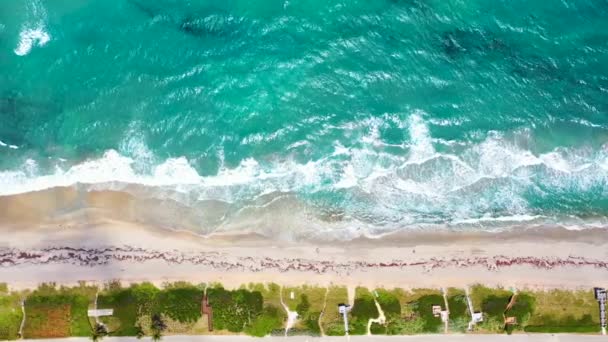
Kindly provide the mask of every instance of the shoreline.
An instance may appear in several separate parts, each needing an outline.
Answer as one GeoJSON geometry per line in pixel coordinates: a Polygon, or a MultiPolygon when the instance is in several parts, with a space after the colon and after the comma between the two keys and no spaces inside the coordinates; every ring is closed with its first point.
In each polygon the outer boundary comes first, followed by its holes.
{"type": "MultiPolygon", "coordinates": [[[[389,234],[379,238],[359,238],[348,241],[270,239],[258,234],[244,233],[231,233],[200,235],[177,225],[166,225],[154,215],[165,215],[159,202],[148,205],[145,199],[137,199],[123,192],[89,192],[69,187],[55,191],[25,194],[0,198],[0,279],[21,287],[31,287],[46,281],[74,283],[80,280],[103,282],[118,279],[128,282],[145,281],[159,282],[181,280],[195,282],[220,281],[231,287],[254,281],[273,281],[284,284],[340,284],[353,287],[359,285],[409,288],[418,287],[460,287],[478,283],[494,286],[509,286],[537,288],[577,288],[608,284],[608,235],[603,228],[574,231],[556,227],[514,229],[507,232],[405,232],[389,234]]],[[[173,216],[180,224],[189,220],[173,216]]]]}
{"type": "Polygon", "coordinates": [[[218,225],[218,216],[226,214],[228,204],[217,201],[205,200],[191,207],[181,203],[187,195],[178,193],[164,199],[155,198],[152,189],[139,185],[120,184],[115,186],[121,190],[96,190],[95,185],[78,184],[73,186],[52,188],[39,191],[5,196],[0,196],[0,225],[10,225],[20,229],[38,226],[55,225],[59,228],[76,225],[94,225],[100,222],[114,221],[137,224],[173,235],[177,234],[227,243],[260,241],[265,243],[327,245],[337,244],[392,246],[480,241],[514,241],[537,239],[552,241],[578,241],[594,244],[608,243],[608,222],[603,226],[576,229],[571,226],[528,222],[515,222],[506,226],[497,226],[492,230],[473,224],[469,226],[447,225],[416,225],[404,230],[380,233],[374,235],[364,232],[357,233],[349,237],[344,224],[329,218],[321,223],[333,228],[322,236],[311,234],[308,228],[288,227],[300,219],[298,211],[303,208],[296,205],[288,214],[282,211],[265,215],[260,224],[254,215],[245,221],[232,222],[228,227],[222,224],[218,225]],[[278,214],[276,218],[265,216],[278,214]]]}

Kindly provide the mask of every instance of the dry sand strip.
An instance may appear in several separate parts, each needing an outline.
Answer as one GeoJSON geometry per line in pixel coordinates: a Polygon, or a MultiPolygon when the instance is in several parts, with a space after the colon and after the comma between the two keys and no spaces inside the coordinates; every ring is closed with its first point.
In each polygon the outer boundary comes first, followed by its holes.
{"type": "MultiPolygon", "coordinates": [[[[403,341],[440,342],[450,341],[461,342],[501,341],[518,342],[544,342],[595,341],[606,341],[606,336],[592,335],[556,334],[536,334],[496,335],[492,334],[476,335],[438,335],[392,336],[365,336],[333,337],[318,337],[296,336],[286,338],[282,336],[278,337],[273,337],[257,338],[245,336],[164,336],[161,341],[174,342],[201,341],[208,342],[281,342],[287,341],[292,342],[342,342],[346,341],[351,342],[392,342],[403,341]]],[[[82,342],[89,342],[90,338],[66,338],[62,339],[52,339],[44,340],[40,339],[32,340],[21,340],[25,341],[82,342]]],[[[106,337],[102,341],[112,342],[143,341],[132,337],[106,337]]]]}

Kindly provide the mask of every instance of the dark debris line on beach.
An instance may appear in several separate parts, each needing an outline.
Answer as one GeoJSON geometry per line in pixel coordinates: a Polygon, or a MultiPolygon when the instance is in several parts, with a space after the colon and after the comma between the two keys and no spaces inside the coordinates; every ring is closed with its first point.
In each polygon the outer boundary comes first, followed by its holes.
{"type": "Polygon", "coordinates": [[[541,269],[551,269],[556,267],[573,266],[589,266],[608,270],[608,261],[572,256],[565,258],[542,258],[530,256],[518,257],[496,256],[488,257],[452,258],[432,258],[424,260],[409,261],[403,260],[394,260],[390,262],[373,262],[357,261],[341,262],[297,258],[285,259],[246,257],[229,258],[216,252],[209,252],[189,253],[177,251],[167,251],[163,252],[128,246],[98,249],[92,249],[65,247],[57,247],[24,251],[16,249],[0,249],[0,266],[9,267],[26,264],[70,264],[84,266],[94,266],[123,261],[132,262],[141,262],[162,260],[169,264],[184,264],[203,265],[214,269],[229,270],[245,270],[256,272],[267,270],[275,270],[280,272],[297,271],[308,271],[320,274],[333,272],[338,273],[346,271],[383,268],[423,267],[427,271],[438,268],[480,266],[492,270],[518,265],[532,266],[541,269]]]}

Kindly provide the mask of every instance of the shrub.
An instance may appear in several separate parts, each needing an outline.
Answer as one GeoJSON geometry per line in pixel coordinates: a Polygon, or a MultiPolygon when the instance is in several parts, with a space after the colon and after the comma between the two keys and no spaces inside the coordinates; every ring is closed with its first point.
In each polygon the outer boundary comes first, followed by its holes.
{"type": "Polygon", "coordinates": [[[358,297],[355,300],[354,305],[350,312],[351,319],[349,323],[349,333],[353,335],[367,334],[367,325],[370,318],[377,318],[379,315],[374,299],[370,293],[366,290],[361,288],[357,288],[358,297]]]}
{"type": "Polygon", "coordinates": [[[281,327],[283,321],[282,316],[278,308],[269,305],[265,307],[262,313],[249,325],[245,328],[245,332],[251,336],[262,337],[270,334],[274,330],[281,327]]]}
{"type": "Polygon", "coordinates": [[[310,304],[308,300],[308,296],[305,294],[301,294],[301,298],[300,302],[296,307],[296,311],[300,317],[302,317],[307,313],[310,308],[310,304]]]}
{"type": "Polygon", "coordinates": [[[389,335],[408,335],[419,334],[424,332],[425,325],[425,321],[421,318],[417,317],[417,318],[406,320],[396,320],[388,324],[386,333],[389,335]]]}
{"type": "Polygon", "coordinates": [[[320,318],[321,313],[319,312],[311,312],[307,314],[303,320],[304,324],[304,325],[311,335],[315,336],[320,335],[319,316],[320,318]]]}
{"type": "Polygon", "coordinates": [[[104,322],[107,326],[111,335],[120,336],[137,336],[138,331],[136,327],[137,315],[139,309],[139,305],[133,292],[133,288],[109,287],[107,290],[99,294],[97,302],[99,309],[113,309],[113,316],[109,317],[100,317],[100,320],[104,322]]]}
{"type": "Polygon", "coordinates": [[[387,330],[387,327],[384,325],[379,324],[374,322],[374,323],[371,324],[370,329],[371,334],[377,335],[386,334],[387,330]]]}
{"type": "Polygon", "coordinates": [[[465,295],[459,295],[461,294],[448,297],[448,305],[450,313],[450,319],[456,319],[467,316],[468,309],[465,295]]]}
{"type": "Polygon", "coordinates": [[[156,312],[165,314],[172,319],[184,323],[195,323],[201,316],[201,303],[203,296],[203,292],[199,289],[193,286],[175,287],[164,290],[158,293],[154,310],[156,312]]]}
{"type": "Polygon", "coordinates": [[[143,283],[134,285],[131,288],[133,297],[134,297],[141,314],[152,314],[152,310],[155,303],[156,297],[160,291],[157,287],[152,284],[148,282],[143,283]]]}
{"type": "Polygon", "coordinates": [[[220,288],[207,289],[207,294],[210,306],[212,306],[214,315],[214,326],[219,330],[226,329],[232,332],[241,332],[247,325],[252,323],[262,312],[263,308],[263,299],[261,293],[257,291],[250,291],[242,289],[230,291],[220,288]]]}
{"type": "Polygon", "coordinates": [[[7,291],[1,291],[4,289],[0,289],[0,340],[13,340],[17,339],[20,325],[22,318],[22,313],[20,305],[20,297],[16,294],[8,295],[7,291]]]}
{"type": "Polygon", "coordinates": [[[429,295],[421,296],[416,302],[414,308],[418,315],[424,322],[423,327],[423,332],[432,333],[438,332],[442,324],[440,317],[436,317],[433,315],[432,308],[433,305],[441,305],[445,302],[441,295],[436,295],[429,295]]]}
{"type": "Polygon", "coordinates": [[[378,303],[382,309],[388,321],[389,320],[398,319],[401,314],[401,305],[398,298],[392,293],[381,289],[377,290],[378,296],[376,299],[378,303]]]}
{"type": "Polygon", "coordinates": [[[515,317],[517,321],[517,325],[507,325],[505,328],[506,332],[510,334],[513,330],[517,329],[521,329],[521,327],[525,326],[528,320],[534,309],[534,298],[526,293],[519,293],[515,298],[515,302],[509,310],[505,312],[505,316],[511,316],[515,317]]]}
{"type": "Polygon", "coordinates": [[[325,328],[325,331],[324,331],[327,336],[344,336],[345,334],[344,325],[342,322],[336,321],[332,321],[334,322],[329,322],[325,328]]]}

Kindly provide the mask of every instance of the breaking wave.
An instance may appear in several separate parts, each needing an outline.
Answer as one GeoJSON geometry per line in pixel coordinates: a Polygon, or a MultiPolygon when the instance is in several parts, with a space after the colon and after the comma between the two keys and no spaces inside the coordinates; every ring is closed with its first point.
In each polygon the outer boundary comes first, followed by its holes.
{"type": "MultiPolygon", "coordinates": [[[[109,149],[99,158],[68,166],[59,161],[51,170],[43,170],[36,161],[28,158],[18,170],[0,172],[0,194],[9,195],[83,183],[90,190],[124,190],[133,183],[149,188],[146,194],[160,199],[169,198],[191,207],[202,201],[220,201],[231,206],[232,210],[217,225],[218,229],[237,217],[255,217],[250,213],[267,210],[282,201],[297,201],[301,212],[291,215],[317,234],[339,234],[350,237],[363,234],[376,235],[398,230],[434,226],[457,228],[501,229],[508,226],[527,224],[544,225],[603,226],[608,222],[601,214],[601,200],[608,197],[608,146],[604,145],[600,150],[557,148],[549,152],[537,154],[523,148],[500,133],[493,133],[479,143],[457,144],[457,148],[432,138],[422,112],[414,112],[403,125],[411,139],[397,148],[402,153],[386,152],[373,128],[362,145],[346,147],[336,141],[332,154],[300,164],[293,159],[259,161],[248,157],[232,168],[222,166],[215,175],[202,176],[186,157],[170,158],[158,163],[142,141],[131,138],[121,144],[121,152],[109,149]]],[[[251,228],[244,223],[230,229],[251,228]]],[[[270,223],[259,226],[262,231],[275,228],[267,227],[270,223]]],[[[290,204],[281,215],[290,215],[290,204]]]]}
{"type": "Polygon", "coordinates": [[[40,1],[33,1],[31,2],[27,2],[27,6],[26,10],[28,13],[29,20],[25,23],[23,25],[19,35],[19,42],[17,46],[14,50],[14,53],[19,56],[24,56],[30,53],[31,49],[36,46],[42,47],[48,43],[51,38],[50,34],[46,31],[46,11],[40,1]]]}

